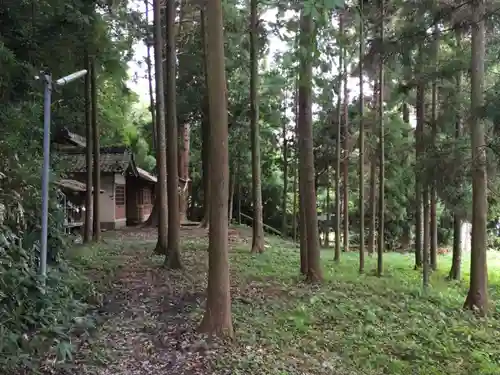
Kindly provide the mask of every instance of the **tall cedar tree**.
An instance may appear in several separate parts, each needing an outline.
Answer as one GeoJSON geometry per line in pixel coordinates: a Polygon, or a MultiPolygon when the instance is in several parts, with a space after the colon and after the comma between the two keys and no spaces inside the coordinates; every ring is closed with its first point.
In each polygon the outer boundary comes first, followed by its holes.
{"type": "Polygon", "coordinates": [[[101,229],[100,221],[101,217],[100,212],[100,192],[101,188],[100,163],[100,131],[97,116],[97,78],[95,58],[92,58],[90,65],[91,103],[91,111],[92,133],[93,138],[92,142],[93,152],[93,189],[94,193],[93,206],[93,241],[100,241],[101,229]]]}
{"type": "MultiPolygon", "coordinates": [[[[370,195],[369,200],[370,204],[369,209],[369,214],[370,218],[369,225],[368,252],[371,255],[373,255],[375,251],[376,237],[376,211],[377,207],[376,194],[376,178],[377,156],[377,151],[375,146],[377,123],[375,120],[372,125],[371,133],[372,139],[374,145],[371,150],[370,173],[369,177],[370,179],[370,195]]],[[[374,83],[373,102],[378,104],[378,100],[380,87],[376,78],[374,83]]]]}
{"type": "Polygon", "coordinates": [[[287,136],[287,130],[286,111],[288,103],[287,102],[286,90],[285,92],[283,103],[283,126],[282,130],[283,144],[283,180],[282,203],[282,216],[281,231],[283,237],[288,237],[288,223],[287,206],[288,184],[288,150],[289,148],[287,136]]]}
{"type": "MultiPolygon", "coordinates": [[[[459,280],[461,276],[461,260],[462,256],[461,251],[462,222],[461,218],[458,214],[454,213],[453,218],[453,240],[452,261],[452,265],[449,274],[449,279],[454,280],[459,280]]],[[[460,97],[462,89],[462,73],[460,70],[456,73],[455,94],[456,117],[455,122],[455,139],[459,139],[462,134],[462,111],[460,97]]],[[[459,51],[462,46],[461,40],[462,38],[462,32],[459,28],[455,31],[456,45],[459,51]]]]}
{"type": "Polygon", "coordinates": [[[471,105],[469,121],[469,126],[471,134],[472,158],[472,241],[470,279],[470,285],[464,307],[471,309],[477,309],[481,314],[486,314],[488,304],[487,281],[487,213],[488,209],[487,194],[486,147],[484,123],[480,120],[484,101],[484,70],[485,48],[485,23],[484,19],[485,9],[484,0],[474,0],[471,5],[472,21],[471,54],[471,105]]]}
{"type": "MultiPolygon", "coordinates": [[[[383,252],[385,247],[384,234],[385,206],[385,188],[384,184],[385,180],[385,167],[384,120],[384,114],[383,110],[384,106],[384,52],[381,48],[379,60],[379,91],[378,110],[379,132],[379,194],[378,198],[379,202],[378,206],[379,212],[378,218],[379,224],[378,235],[377,268],[377,276],[381,276],[383,272],[383,252]]],[[[381,44],[383,47],[384,39],[384,29],[385,25],[384,21],[385,11],[385,0],[380,0],[380,36],[381,44]]]]}
{"type": "Polygon", "coordinates": [[[210,124],[210,197],[212,204],[210,211],[209,246],[209,264],[206,309],[199,330],[210,334],[233,337],[233,329],[231,315],[231,306],[228,251],[228,184],[229,180],[228,127],[226,92],[226,87],[222,4],[221,0],[208,0],[206,10],[206,20],[208,89],[210,124]]]}
{"type": "Polygon", "coordinates": [[[302,275],[307,275],[308,266],[307,251],[307,245],[306,240],[307,236],[305,218],[305,214],[304,193],[305,195],[304,183],[305,179],[303,175],[302,163],[302,159],[304,155],[302,151],[303,147],[303,140],[299,133],[299,126],[303,113],[299,111],[299,80],[297,80],[295,94],[295,116],[296,124],[295,128],[296,148],[296,173],[298,177],[299,191],[298,195],[299,201],[299,230],[300,252],[300,270],[302,275]]]}
{"type": "Polygon", "coordinates": [[[202,160],[202,174],[203,196],[203,217],[200,226],[203,228],[208,228],[209,224],[210,210],[210,186],[209,175],[210,157],[209,153],[210,149],[209,143],[210,127],[210,122],[208,92],[208,71],[206,54],[207,56],[207,45],[206,14],[203,8],[200,11],[200,24],[203,48],[203,72],[205,84],[205,92],[203,100],[203,115],[201,127],[202,127],[202,148],[201,152],[202,160]]]}
{"type": "Polygon", "coordinates": [[[152,146],[154,151],[156,148],[156,119],[154,98],[153,87],[152,80],[153,82],[152,72],[151,49],[151,39],[149,24],[149,0],[145,0],[145,20],[147,27],[147,34],[146,38],[147,54],[146,61],[147,65],[147,69],[148,85],[149,91],[150,105],[149,109],[151,114],[152,136],[152,146]]]}
{"type": "MultiPolygon", "coordinates": [[[[91,79],[90,74],[86,74],[85,79],[85,112],[86,134],[86,186],[92,186],[92,124],[91,117],[92,119],[91,108],[91,79]]],[[[84,242],[87,243],[91,241],[92,237],[92,200],[93,192],[91,188],[86,189],[85,202],[85,217],[84,238],[84,242]]],[[[86,50],[85,57],[85,69],[90,73],[90,58],[86,50]]],[[[99,194],[95,194],[96,200],[99,194]]]]}
{"type": "Polygon", "coordinates": [[[157,185],[157,200],[155,204],[157,211],[151,213],[152,221],[158,220],[158,241],[155,249],[155,253],[160,254],[167,254],[167,196],[166,143],[165,106],[162,52],[163,44],[161,18],[161,10],[162,0],[154,0],[153,6],[154,18],[154,35],[155,47],[154,51],[155,65],[156,110],[157,114],[156,123],[156,131],[157,147],[156,151],[158,180],[157,185]]]}
{"type": "Polygon", "coordinates": [[[264,249],[263,209],[262,204],[262,199],[260,153],[259,116],[258,95],[258,23],[258,0],[251,0],[250,7],[250,71],[251,75],[250,80],[250,114],[252,165],[252,187],[253,209],[253,223],[252,225],[253,231],[251,253],[262,253],[264,249]]]}
{"type": "Polygon", "coordinates": [[[364,179],[365,170],[364,167],[365,159],[364,155],[365,143],[364,114],[364,93],[363,70],[364,45],[365,41],[364,36],[364,27],[363,6],[364,0],[359,0],[359,7],[360,16],[359,23],[359,54],[360,58],[359,69],[359,84],[360,88],[359,103],[359,182],[359,216],[360,220],[359,235],[359,272],[363,274],[364,270],[365,237],[364,234],[365,211],[364,207],[365,201],[364,192],[365,188],[364,179]]]}
{"type": "Polygon", "coordinates": [[[303,155],[301,159],[301,167],[302,171],[301,176],[304,180],[304,198],[303,198],[305,218],[307,253],[307,273],[306,277],[307,281],[312,282],[320,281],[322,277],[320,262],[320,254],[318,232],[318,224],[316,206],[315,177],[315,172],[313,146],[312,101],[312,83],[313,78],[312,69],[312,52],[314,45],[314,24],[311,14],[305,14],[302,10],[300,22],[300,50],[302,53],[300,60],[299,93],[299,108],[300,120],[298,125],[299,129],[299,136],[302,140],[302,149],[300,150],[303,155]]]}
{"type": "MultiPolygon", "coordinates": [[[[434,146],[437,138],[438,97],[437,76],[438,64],[439,42],[439,29],[436,23],[434,30],[433,56],[434,70],[436,77],[432,80],[431,97],[431,124],[432,142],[434,146]]],[[[432,182],[430,188],[430,200],[431,198],[430,207],[430,265],[432,270],[437,270],[437,249],[438,245],[437,230],[437,195],[435,182],[432,182]]]]}
{"type": "MultiPolygon", "coordinates": [[[[344,93],[343,98],[343,161],[343,203],[343,251],[345,252],[349,251],[349,188],[348,184],[349,178],[349,104],[348,86],[347,85],[348,75],[347,50],[345,47],[344,51],[345,55],[344,59],[343,76],[344,83],[343,86],[344,93]]],[[[343,38],[347,41],[347,31],[344,26],[344,33],[343,38]]]]}
{"type": "MultiPolygon", "coordinates": [[[[340,234],[341,230],[340,223],[341,211],[340,207],[341,203],[340,194],[340,188],[341,144],[342,114],[341,108],[342,98],[342,78],[344,54],[344,49],[341,43],[339,46],[339,73],[337,91],[337,110],[336,135],[336,141],[335,174],[335,247],[334,260],[339,263],[340,259],[341,249],[340,234]]],[[[342,13],[339,14],[339,36],[342,36],[344,32],[344,17],[342,13]]]]}
{"type": "Polygon", "coordinates": [[[175,30],[176,2],[173,0],[166,1],[166,114],[167,159],[167,182],[168,204],[168,223],[167,252],[165,260],[165,264],[168,268],[177,269],[182,268],[180,257],[180,228],[179,205],[178,176],[178,135],[176,105],[176,59],[175,30]]]}

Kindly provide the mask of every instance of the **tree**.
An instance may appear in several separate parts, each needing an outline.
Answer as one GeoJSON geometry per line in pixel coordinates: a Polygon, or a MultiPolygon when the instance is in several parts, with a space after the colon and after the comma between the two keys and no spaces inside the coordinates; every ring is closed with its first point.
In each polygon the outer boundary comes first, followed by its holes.
{"type": "MultiPolygon", "coordinates": [[[[156,134],[157,170],[158,174],[157,191],[157,201],[154,206],[157,207],[158,227],[158,241],[155,249],[155,253],[162,254],[167,254],[167,183],[166,136],[165,113],[165,104],[163,74],[163,61],[162,52],[163,44],[161,18],[161,0],[155,0],[153,4],[154,20],[154,32],[155,47],[154,51],[155,65],[156,106],[157,107],[156,134]]],[[[154,222],[154,207],[151,216],[154,222]]]]}
{"type": "Polygon", "coordinates": [[[175,28],[176,6],[174,0],[167,0],[166,5],[166,94],[166,114],[167,122],[166,127],[167,149],[167,180],[168,202],[168,226],[167,249],[165,263],[169,268],[176,269],[182,268],[180,257],[180,219],[179,214],[178,167],[178,137],[177,122],[176,99],[176,61],[175,28]]]}
{"type": "Polygon", "coordinates": [[[224,336],[233,337],[233,330],[231,316],[231,303],[229,277],[228,242],[228,184],[229,180],[228,141],[228,126],[226,92],[222,6],[221,0],[208,0],[206,11],[207,62],[210,123],[210,197],[212,203],[210,212],[209,247],[209,262],[206,309],[199,330],[203,332],[224,336]]]}
{"type": "Polygon", "coordinates": [[[208,79],[207,54],[207,42],[206,15],[204,9],[200,8],[200,23],[203,57],[203,77],[205,85],[205,94],[203,98],[203,110],[201,126],[202,138],[202,148],[201,152],[202,164],[203,205],[203,216],[200,225],[203,229],[209,227],[210,207],[210,181],[209,177],[210,165],[210,136],[210,121],[208,91],[208,79]]]}
{"type": "MultiPolygon", "coordinates": [[[[436,184],[433,180],[430,187],[430,200],[431,198],[430,207],[430,265],[432,270],[437,270],[437,250],[438,246],[437,229],[437,201],[436,184]]],[[[437,77],[435,77],[432,82],[431,95],[431,121],[432,143],[433,147],[436,147],[437,133],[438,109],[438,86],[437,77]]],[[[439,48],[439,28],[437,23],[434,28],[433,56],[434,62],[434,73],[437,73],[437,69],[439,48]]]]}
{"type": "MultiPolygon", "coordinates": [[[[342,43],[339,46],[339,72],[337,90],[337,105],[336,142],[335,151],[336,149],[335,166],[335,251],[334,260],[339,263],[340,259],[340,252],[341,254],[340,243],[340,223],[341,213],[340,204],[341,206],[340,189],[341,143],[342,115],[341,107],[342,99],[342,75],[344,62],[344,53],[342,43]]],[[[344,32],[344,16],[341,12],[339,15],[339,36],[343,36],[344,32]]]]}
{"type": "Polygon", "coordinates": [[[304,207],[304,216],[306,236],[307,254],[307,275],[306,277],[309,282],[316,282],[322,279],[320,260],[318,233],[318,224],[316,207],[315,174],[313,146],[312,111],[312,48],[314,45],[314,22],[311,14],[307,14],[302,10],[300,22],[300,51],[302,52],[300,60],[299,93],[299,121],[298,125],[301,148],[298,152],[302,154],[300,162],[300,167],[302,171],[299,178],[303,178],[303,188],[304,196],[301,202],[304,207]]]}
{"type": "Polygon", "coordinates": [[[101,216],[100,199],[101,184],[100,171],[100,129],[97,115],[98,111],[97,106],[98,99],[97,86],[97,75],[95,58],[93,58],[90,64],[90,76],[91,98],[91,111],[92,133],[93,137],[92,141],[93,151],[93,190],[94,194],[93,207],[93,241],[99,241],[101,236],[101,226],[100,220],[101,216]]]}
{"type": "Polygon", "coordinates": [[[469,291],[464,306],[469,309],[478,309],[480,313],[486,314],[488,304],[487,283],[487,215],[488,209],[487,188],[486,153],[485,128],[481,118],[481,113],[484,101],[484,69],[485,47],[485,23],[484,19],[485,9],[484,0],[475,0],[471,3],[472,29],[471,52],[471,105],[469,123],[471,137],[472,157],[472,187],[473,191],[472,204],[472,241],[470,279],[469,291]]]}
{"type": "MultiPolygon", "coordinates": [[[[98,199],[99,195],[97,194],[93,194],[92,184],[92,176],[93,172],[92,165],[92,112],[91,103],[92,99],[91,94],[91,81],[90,74],[88,72],[85,77],[85,97],[84,95],[85,103],[86,145],[86,186],[87,186],[85,198],[85,216],[84,239],[84,243],[88,243],[92,238],[92,203],[93,195],[95,195],[94,199],[98,199]]],[[[90,57],[87,48],[85,55],[85,69],[89,72],[91,67],[90,57]]]]}
{"type": "Polygon", "coordinates": [[[359,227],[359,272],[364,273],[365,232],[364,234],[365,211],[364,207],[365,203],[364,192],[365,189],[364,178],[365,171],[364,166],[365,160],[364,156],[365,144],[364,113],[364,83],[363,60],[365,52],[364,47],[365,42],[364,35],[364,23],[363,6],[364,0],[359,0],[359,11],[360,15],[359,24],[359,57],[360,61],[359,68],[359,85],[360,89],[359,100],[359,218],[360,222],[359,227]]]}
{"type": "MultiPolygon", "coordinates": [[[[349,131],[349,95],[347,83],[348,79],[347,48],[345,48],[344,50],[345,58],[344,56],[343,77],[344,82],[343,87],[344,92],[343,97],[343,122],[342,126],[343,146],[343,159],[342,163],[343,167],[343,182],[342,186],[343,196],[343,252],[349,252],[349,183],[349,140],[350,136],[349,131]]],[[[344,26],[344,34],[342,37],[347,38],[347,32],[344,26]]]]}
{"type": "MultiPolygon", "coordinates": [[[[378,218],[379,224],[378,235],[377,268],[377,276],[381,276],[383,272],[383,254],[385,247],[385,231],[384,227],[385,213],[385,149],[384,137],[385,135],[384,122],[384,60],[385,56],[383,51],[381,49],[379,61],[379,91],[378,110],[379,132],[379,194],[378,198],[379,202],[378,206],[379,212],[378,218]]],[[[385,31],[385,24],[384,20],[385,14],[385,7],[384,0],[380,0],[380,37],[381,43],[384,43],[385,31]]]]}
{"type": "MultiPolygon", "coordinates": [[[[454,212],[453,217],[453,240],[452,261],[452,265],[449,274],[449,279],[454,280],[460,280],[461,268],[462,249],[461,245],[462,229],[461,231],[462,223],[462,219],[458,213],[454,212]]],[[[456,141],[458,141],[462,135],[462,114],[460,102],[460,98],[462,89],[462,72],[458,71],[456,74],[455,83],[455,93],[454,98],[456,109],[454,136],[456,141]]],[[[455,32],[456,47],[460,50],[462,46],[461,40],[462,38],[462,31],[458,28],[455,32]]]]}
{"type": "Polygon", "coordinates": [[[257,0],[251,0],[250,5],[250,75],[250,115],[252,162],[252,187],[253,205],[252,242],[251,253],[262,253],[264,250],[264,238],[262,204],[260,152],[259,119],[258,94],[257,88],[258,86],[258,27],[259,23],[257,14],[258,10],[257,0]]]}

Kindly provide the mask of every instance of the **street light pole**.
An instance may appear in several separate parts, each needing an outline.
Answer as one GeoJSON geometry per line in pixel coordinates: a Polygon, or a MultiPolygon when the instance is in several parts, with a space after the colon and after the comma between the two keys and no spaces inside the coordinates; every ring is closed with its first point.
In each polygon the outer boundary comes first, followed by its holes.
{"type": "Polygon", "coordinates": [[[45,284],[47,269],[47,256],[48,234],[48,216],[49,194],[50,151],[50,136],[51,114],[51,99],[52,89],[54,85],[58,86],[62,86],[75,80],[87,74],[87,70],[82,70],[61,78],[53,82],[51,73],[42,71],[41,75],[44,80],[44,125],[43,148],[42,190],[42,212],[41,235],[40,264],[40,273],[42,277],[42,283],[45,284]]]}

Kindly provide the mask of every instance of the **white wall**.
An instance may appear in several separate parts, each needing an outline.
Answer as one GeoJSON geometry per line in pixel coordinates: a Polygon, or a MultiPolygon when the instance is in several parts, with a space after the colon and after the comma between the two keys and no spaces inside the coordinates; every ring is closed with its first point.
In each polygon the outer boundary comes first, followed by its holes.
{"type": "Polygon", "coordinates": [[[113,222],[115,217],[114,202],[114,194],[113,175],[101,174],[101,189],[105,191],[99,194],[99,204],[101,208],[100,213],[100,222],[113,222]]]}

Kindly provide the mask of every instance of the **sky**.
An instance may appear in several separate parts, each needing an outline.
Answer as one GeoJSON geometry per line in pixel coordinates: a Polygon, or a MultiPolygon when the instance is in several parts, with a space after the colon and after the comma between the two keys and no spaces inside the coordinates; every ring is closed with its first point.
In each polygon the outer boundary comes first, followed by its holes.
{"type": "MultiPolygon", "coordinates": [[[[135,44],[134,48],[134,60],[129,63],[129,74],[130,78],[128,82],[128,86],[139,95],[141,102],[145,103],[149,103],[149,89],[147,77],[147,68],[145,63],[139,64],[136,61],[142,61],[144,62],[147,55],[147,48],[143,42],[135,44]]],[[[286,43],[280,40],[280,38],[270,33],[269,40],[268,61],[273,61],[273,56],[277,53],[284,52],[287,48],[286,43]]],[[[348,77],[348,89],[351,97],[359,95],[359,82],[357,77],[348,77]]],[[[276,10],[271,9],[262,14],[262,18],[264,21],[273,22],[276,20],[276,10]]],[[[145,13],[145,4],[141,1],[134,5],[134,7],[143,13],[145,13]]],[[[149,19],[152,20],[153,16],[151,8],[149,14],[149,19]]],[[[291,12],[285,14],[285,18],[293,16],[291,12]]],[[[365,91],[368,95],[370,93],[369,87],[365,87],[365,91]]]]}

